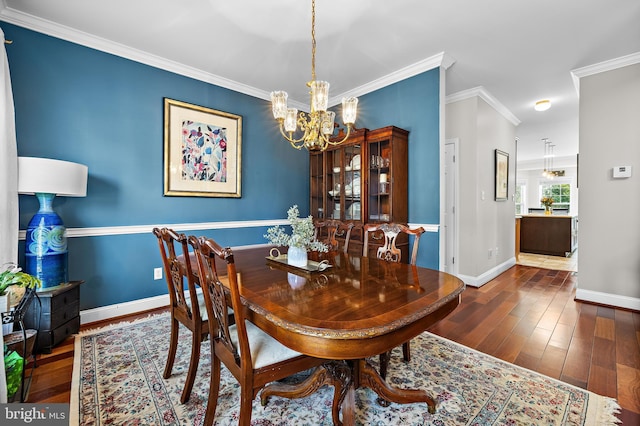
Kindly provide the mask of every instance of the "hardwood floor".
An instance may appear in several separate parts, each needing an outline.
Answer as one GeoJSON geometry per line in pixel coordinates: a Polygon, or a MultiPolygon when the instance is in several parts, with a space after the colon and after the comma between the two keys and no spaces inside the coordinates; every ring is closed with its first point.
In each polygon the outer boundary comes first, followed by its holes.
{"type": "Polygon", "coordinates": [[[521,265],[530,266],[548,269],[567,271],[577,271],[578,257],[577,249],[570,257],[556,256],[543,255],[528,253],[520,253],[517,260],[517,264],[521,265]]]}
{"type": "MultiPolygon", "coordinates": [[[[624,425],[640,425],[640,313],[583,303],[574,301],[576,275],[570,271],[561,271],[517,265],[478,289],[469,287],[463,292],[461,305],[450,315],[431,328],[431,332],[491,355],[599,394],[617,398],[623,410],[619,416],[624,425]]],[[[55,348],[52,354],[39,356],[28,402],[69,402],[73,359],[73,339],[68,339],[55,348]]],[[[94,323],[82,328],[94,328],[104,325],[94,323]]],[[[143,313],[135,317],[145,316],[150,313],[143,313]]]]}

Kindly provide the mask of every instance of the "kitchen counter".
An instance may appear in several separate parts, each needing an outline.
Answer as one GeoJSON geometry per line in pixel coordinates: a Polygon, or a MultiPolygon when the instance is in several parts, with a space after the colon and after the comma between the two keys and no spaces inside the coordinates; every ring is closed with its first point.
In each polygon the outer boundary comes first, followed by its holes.
{"type": "Polygon", "coordinates": [[[578,216],[568,215],[552,215],[529,214],[518,216],[521,218],[520,225],[520,252],[559,256],[569,256],[574,252],[577,247],[578,216]]]}

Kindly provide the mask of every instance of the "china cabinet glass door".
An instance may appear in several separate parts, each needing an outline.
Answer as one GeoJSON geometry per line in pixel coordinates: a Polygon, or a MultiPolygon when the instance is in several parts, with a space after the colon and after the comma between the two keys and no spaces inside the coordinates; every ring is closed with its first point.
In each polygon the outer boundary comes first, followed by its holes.
{"type": "Polygon", "coordinates": [[[391,182],[393,182],[392,169],[390,166],[392,160],[391,156],[390,141],[386,139],[378,141],[369,144],[369,160],[368,195],[369,193],[368,207],[369,221],[375,222],[380,221],[391,221],[391,182]]]}
{"type": "Polygon", "coordinates": [[[328,163],[326,180],[328,184],[327,218],[343,220],[361,220],[361,196],[362,190],[361,171],[362,165],[361,148],[361,144],[355,144],[332,150],[328,152],[328,163]]]}

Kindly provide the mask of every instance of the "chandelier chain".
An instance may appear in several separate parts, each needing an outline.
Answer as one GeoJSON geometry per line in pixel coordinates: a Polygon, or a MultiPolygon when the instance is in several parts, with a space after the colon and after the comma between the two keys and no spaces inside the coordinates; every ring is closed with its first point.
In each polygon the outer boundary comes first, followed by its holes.
{"type": "Polygon", "coordinates": [[[312,39],[312,59],[311,68],[312,74],[311,81],[316,81],[315,64],[316,45],[315,34],[315,0],[312,0],[312,29],[311,33],[312,39]]]}

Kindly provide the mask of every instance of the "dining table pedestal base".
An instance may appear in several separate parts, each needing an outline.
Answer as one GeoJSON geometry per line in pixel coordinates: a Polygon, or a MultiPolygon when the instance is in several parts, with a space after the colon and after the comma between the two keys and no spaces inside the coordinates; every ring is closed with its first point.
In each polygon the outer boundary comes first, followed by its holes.
{"type": "Polygon", "coordinates": [[[376,369],[365,359],[359,359],[346,361],[351,365],[352,373],[354,378],[346,393],[345,399],[342,405],[342,416],[343,424],[347,425],[351,425],[355,423],[355,390],[361,387],[367,387],[373,390],[380,396],[379,400],[383,405],[388,406],[388,401],[400,404],[415,403],[419,403],[423,402],[427,404],[429,413],[434,414],[436,410],[436,403],[434,399],[427,394],[424,390],[416,389],[402,389],[390,386],[380,375],[376,369]]]}
{"type": "Polygon", "coordinates": [[[269,383],[261,392],[261,399],[262,405],[266,405],[269,396],[278,396],[292,399],[306,397],[312,394],[324,385],[334,386],[334,393],[332,409],[332,417],[334,425],[355,425],[355,390],[361,387],[367,387],[375,391],[380,397],[381,405],[388,401],[402,404],[423,402],[427,404],[429,413],[434,414],[436,410],[436,402],[425,391],[417,389],[403,389],[392,387],[385,382],[375,368],[365,359],[341,361],[330,361],[318,367],[302,382],[295,384],[289,384],[278,382],[269,383]]]}

